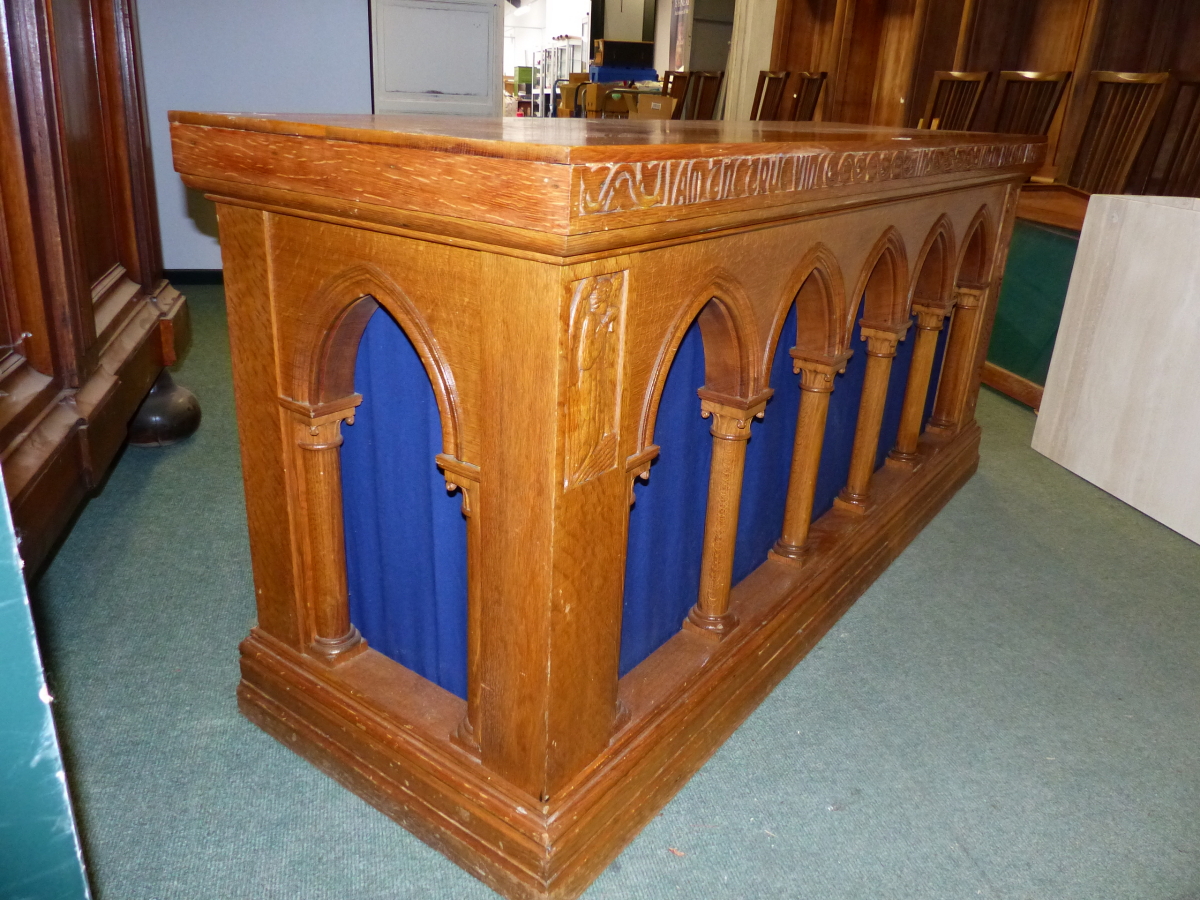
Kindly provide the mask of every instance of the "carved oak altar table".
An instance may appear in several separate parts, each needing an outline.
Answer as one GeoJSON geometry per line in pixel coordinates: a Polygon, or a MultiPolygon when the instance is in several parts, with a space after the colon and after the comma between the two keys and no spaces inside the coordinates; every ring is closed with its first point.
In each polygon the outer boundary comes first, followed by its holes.
{"type": "Polygon", "coordinates": [[[575,897],[616,856],[975,470],[979,453],[974,405],[1019,186],[1043,160],[1039,139],[821,124],[321,116],[267,117],[172,113],[176,169],[218,203],[258,616],[242,650],[241,710],[255,722],[507,897],[575,897]],[[348,613],[339,453],[343,423],[356,415],[355,356],[367,319],[380,306],[404,329],[432,382],[443,438],[436,464],[461,495],[467,538],[466,700],[461,700],[366,645],[348,613]],[[660,394],[680,340],[698,316],[706,372],[696,412],[711,423],[712,451],[696,603],[677,632],[623,678],[617,674],[633,479],[652,475],[660,394]],[[778,341],[789,351],[801,386],[783,518],[757,569],[730,587],[747,440],[773,391],[769,376],[778,341]],[[831,508],[813,510],[830,396],[853,353],[863,374],[844,485],[831,508]],[[902,407],[894,445],[880,446],[888,393],[902,407]],[[907,339],[907,371],[889,388],[898,345],[907,339]],[[779,334],[794,306],[795,333],[779,334]]]}

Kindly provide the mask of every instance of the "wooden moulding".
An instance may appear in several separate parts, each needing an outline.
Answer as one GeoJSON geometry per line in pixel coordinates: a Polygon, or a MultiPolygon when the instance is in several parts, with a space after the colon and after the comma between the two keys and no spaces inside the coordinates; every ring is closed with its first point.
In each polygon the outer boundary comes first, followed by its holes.
{"type": "Polygon", "coordinates": [[[972,424],[953,437],[923,435],[915,467],[883,467],[873,482],[874,503],[865,515],[833,509],[813,524],[802,568],[771,558],[732,590],[730,604],[741,624],[719,645],[682,630],[622,680],[619,694],[630,715],[605,752],[546,804],[507,785],[449,738],[466,711],[465,703],[371,649],[335,668],[322,665],[256,629],[243,644],[239,707],[252,721],[505,896],[517,898],[576,898],[725,740],[970,477],[978,463],[979,429],[972,424]]]}
{"type": "Polygon", "coordinates": [[[14,436],[4,456],[5,481],[27,573],[37,573],[83,498],[99,483],[126,439],[129,422],[164,366],[171,364],[185,353],[191,338],[186,299],[165,282],[161,282],[150,297],[139,291],[101,351],[94,374],[76,390],[64,391],[26,430],[14,436]]]}

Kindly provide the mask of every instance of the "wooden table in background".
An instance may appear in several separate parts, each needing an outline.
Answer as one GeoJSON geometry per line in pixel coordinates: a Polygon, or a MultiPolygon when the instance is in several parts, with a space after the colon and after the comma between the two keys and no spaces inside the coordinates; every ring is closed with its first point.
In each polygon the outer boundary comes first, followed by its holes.
{"type": "Polygon", "coordinates": [[[979,455],[974,403],[1019,186],[1043,160],[1040,139],[890,130],[824,124],[171,114],[176,168],[218,203],[259,622],[242,646],[241,708],[250,718],[507,897],[576,897],[683,784],[973,472],[979,455]],[[339,472],[340,427],[360,402],[352,381],[359,334],[378,305],[401,325],[421,356],[438,398],[446,479],[462,489],[468,522],[468,691],[464,702],[366,646],[348,618],[339,472]],[[623,679],[617,673],[631,484],[654,460],[657,402],[679,340],[699,315],[707,374],[698,405],[712,423],[713,447],[699,596],[682,629],[623,679]],[[768,560],[730,589],[743,459],[753,420],[772,393],[767,376],[777,340],[789,341],[802,388],[783,530],[768,560]],[[867,357],[847,483],[833,509],[809,524],[830,392],[851,351],[867,357]],[[881,468],[875,452],[897,341],[915,341],[897,444],[881,468]],[[921,421],[939,332],[950,323],[932,419],[921,421]],[[779,335],[791,304],[797,304],[797,334],[779,335]],[[864,343],[849,346],[857,319],[864,343]]]}

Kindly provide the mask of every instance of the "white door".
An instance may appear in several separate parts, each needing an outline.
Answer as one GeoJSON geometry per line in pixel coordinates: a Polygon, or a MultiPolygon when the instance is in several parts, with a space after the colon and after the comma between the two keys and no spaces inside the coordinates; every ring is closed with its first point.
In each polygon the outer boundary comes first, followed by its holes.
{"type": "Polygon", "coordinates": [[[374,102],[375,113],[418,113],[499,116],[502,111],[503,0],[372,0],[372,31],[374,102]]]}

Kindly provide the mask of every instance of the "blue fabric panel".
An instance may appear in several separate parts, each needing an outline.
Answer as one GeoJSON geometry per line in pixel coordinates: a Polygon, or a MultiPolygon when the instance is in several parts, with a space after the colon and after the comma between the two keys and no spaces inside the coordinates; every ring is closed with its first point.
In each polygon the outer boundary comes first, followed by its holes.
{"type": "Polygon", "coordinates": [[[922,431],[924,431],[925,425],[932,415],[949,332],[949,319],[947,319],[943,327],[938,333],[938,338],[932,367],[929,387],[922,422],[922,431]]]}
{"type": "Polygon", "coordinates": [[[794,304],[783,326],[772,364],[769,383],[775,392],[766,409],[764,419],[753,422],[747,449],[732,583],[738,583],[766,560],[768,552],[781,534],[800,397],[799,376],[793,374],[790,350],[796,339],[796,314],[794,304]]]}
{"type": "Polygon", "coordinates": [[[697,598],[711,455],[710,421],[700,417],[700,402],[696,392],[705,382],[703,343],[697,321],[692,324],[679,347],[662,392],[653,440],[662,448],[651,467],[649,483],[635,482],[635,501],[630,512],[619,674],[625,674],[676,633],[697,598]]]}
{"type": "Polygon", "coordinates": [[[860,340],[860,328],[856,321],[861,316],[857,314],[849,346],[853,353],[847,364],[845,372],[835,376],[834,389],[830,397],[824,440],[814,496],[813,519],[817,519],[831,508],[839,491],[846,485],[866,365],[865,343],[860,340]]]}
{"type": "Polygon", "coordinates": [[[344,442],[341,459],[347,564],[351,618],[371,647],[464,699],[466,694],[466,525],[459,496],[447,494],[444,477],[434,462],[442,447],[440,421],[431,382],[410,340],[382,308],[373,315],[362,337],[355,369],[355,388],[364,398],[352,426],[343,427],[344,442]]]}
{"type": "Polygon", "coordinates": [[[896,444],[903,405],[903,398],[906,390],[915,341],[916,326],[914,320],[903,340],[897,346],[897,351],[890,370],[888,392],[881,427],[875,465],[877,469],[883,465],[886,458],[896,444]]]}

